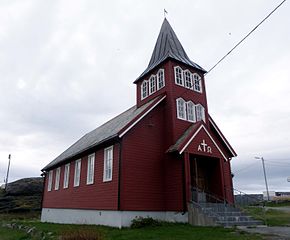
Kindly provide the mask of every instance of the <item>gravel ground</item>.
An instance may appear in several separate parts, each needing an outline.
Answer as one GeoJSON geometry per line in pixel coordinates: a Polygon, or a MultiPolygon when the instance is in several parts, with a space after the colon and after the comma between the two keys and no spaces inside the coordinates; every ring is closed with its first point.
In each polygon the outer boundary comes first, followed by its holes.
{"type": "Polygon", "coordinates": [[[278,240],[290,240],[290,227],[270,227],[266,226],[248,227],[241,226],[237,229],[247,232],[252,233],[258,233],[264,235],[265,235],[265,239],[278,240]]]}

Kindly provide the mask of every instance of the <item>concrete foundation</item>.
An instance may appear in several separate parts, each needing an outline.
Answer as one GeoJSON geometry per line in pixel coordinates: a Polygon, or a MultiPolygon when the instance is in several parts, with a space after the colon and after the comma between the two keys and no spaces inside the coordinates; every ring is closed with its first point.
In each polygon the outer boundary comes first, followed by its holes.
{"type": "Polygon", "coordinates": [[[44,208],[42,209],[41,220],[43,222],[59,223],[68,224],[81,224],[102,225],[111,226],[120,228],[130,226],[133,219],[137,217],[151,217],[155,219],[164,221],[173,222],[177,222],[188,223],[188,213],[174,212],[168,212],[146,211],[120,211],[98,210],[67,209],[44,208]]]}

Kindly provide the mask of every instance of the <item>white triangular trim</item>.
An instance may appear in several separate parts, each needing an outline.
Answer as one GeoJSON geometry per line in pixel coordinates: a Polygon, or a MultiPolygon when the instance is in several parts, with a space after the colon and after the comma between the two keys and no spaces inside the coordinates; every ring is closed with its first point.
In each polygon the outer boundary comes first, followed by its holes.
{"type": "Polygon", "coordinates": [[[210,134],[206,128],[205,129],[204,125],[201,125],[198,129],[188,141],[186,144],[179,153],[182,154],[187,147],[192,141],[200,131],[202,129],[204,129],[207,134],[214,144],[219,151],[226,161],[228,161],[228,159],[221,150],[210,134]]]}
{"type": "Polygon", "coordinates": [[[212,124],[215,129],[225,144],[232,154],[233,156],[237,156],[237,154],[233,152],[232,148],[230,147],[225,139],[222,135],[220,131],[219,130],[216,125],[211,118],[210,116],[209,120],[212,124]]]}
{"type": "Polygon", "coordinates": [[[162,101],[166,98],[166,95],[164,96],[159,100],[149,109],[141,116],[134,122],[123,132],[119,135],[119,138],[123,137],[127,132],[131,129],[139,122],[150,112],[162,101]]]}

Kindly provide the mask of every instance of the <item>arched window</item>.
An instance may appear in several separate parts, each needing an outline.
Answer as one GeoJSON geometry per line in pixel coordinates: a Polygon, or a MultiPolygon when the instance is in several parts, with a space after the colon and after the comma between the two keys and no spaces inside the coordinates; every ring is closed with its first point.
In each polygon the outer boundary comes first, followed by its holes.
{"type": "Polygon", "coordinates": [[[178,66],[174,68],[175,74],[175,83],[178,85],[182,86],[184,85],[183,80],[183,70],[178,66]]]}
{"type": "Polygon", "coordinates": [[[147,97],[148,95],[148,81],[146,80],[144,80],[141,85],[141,99],[143,99],[147,97]]]}
{"type": "Polygon", "coordinates": [[[185,70],[184,73],[184,84],[186,88],[193,89],[192,76],[191,72],[189,70],[185,70]]]}
{"type": "Polygon", "coordinates": [[[165,85],[164,70],[165,69],[160,69],[157,74],[158,79],[157,88],[158,90],[164,87],[165,85]]]}
{"type": "Polygon", "coordinates": [[[152,75],[149,80],[149,85],[150,83],[149,88],[149,95],[150,95],[156,91],[156,79],[155,75],[152,75]]]}
{"type": "Polygon", "coordinates": [[[196,120],[195,110],[195,106],[193,102],[192,101],[188,101],[187,104],[187,120],[191,122],[195,122],[196,120]]]}
{"type": "Polygon", "coordinates": [[[181,119],[186,120],[186,103],[184,99],[180,98],[178,98],[177,100],[176,98],[177,114],[177,118],[181,119]]]}
{"type": "Polygon", "coordinates": [[[201,78],[198,74],[194,73],[196,74],[193,74],[194,88],[194,90],[198,92],[202,92],[201,78]]]}
{"type": "Polygon", "coordinates": [[[204,107],[200,104],[197,104],[195,108],[196,108],[196,120],[199,121],[203,120],[205,123],[205,111],[204,107]]]}

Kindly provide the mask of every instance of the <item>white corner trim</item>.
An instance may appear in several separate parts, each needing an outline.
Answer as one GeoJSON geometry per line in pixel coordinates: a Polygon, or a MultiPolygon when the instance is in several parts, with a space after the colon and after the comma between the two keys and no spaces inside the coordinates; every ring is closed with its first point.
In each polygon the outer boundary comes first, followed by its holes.
{"type": "Polygon", "coordinates": [[[228,160],[217,144],[212,137],[206,128],[202,125],[201,125],[195,133],[186,144],[179,153],[182,154],[187,147],[195,137],[200,131],[202,129],[204,129],[207,134],[214,144],[219,151],[226,161],[228,161],[228,160]]]}
{"type": "Polygon", "coordinates": [[[224,137],[223,137],[221,133],[214,122],[211,120],[211,117],[209,117],[209,121],[210,121],[217,132],[224,142],[230,151],[233,155],[233,156],[237,156],[232,150],[232,149],[228,144],[224,137]]]}
{"type": "Polygon", "coordinates": [[[133,123],[122,133],[119,136],[119,138],[123,137],[125,134],[139,122],[150,112],[162,101],[166,98],[166,95],[163,97],[149,109],[140,117],[133,123]]]}

